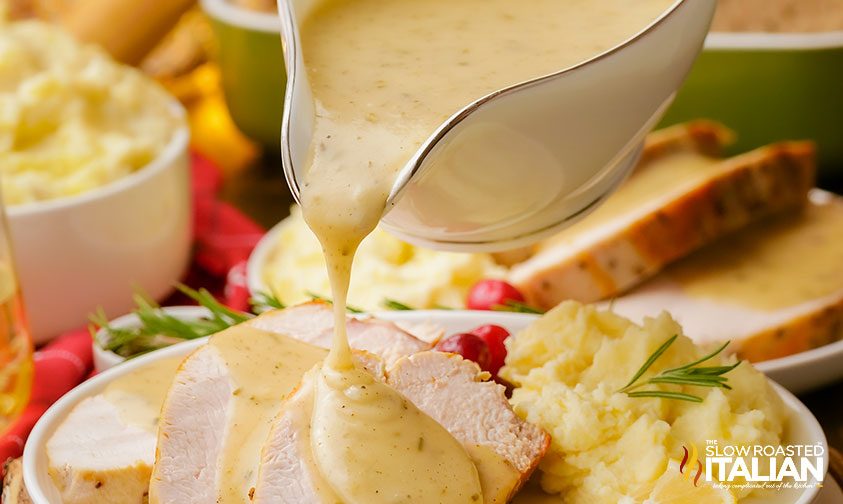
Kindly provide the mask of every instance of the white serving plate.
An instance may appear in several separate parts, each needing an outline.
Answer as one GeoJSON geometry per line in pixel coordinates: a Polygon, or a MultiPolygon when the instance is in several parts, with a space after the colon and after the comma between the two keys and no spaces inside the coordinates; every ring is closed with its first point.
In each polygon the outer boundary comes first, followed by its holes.
{"type": "MultiPolygon", "coordinates": [[[[185,356],[206,342],[207,337],[174,345],[131,360],[104,372],[78,386],[55,403],[42,417],[33,430],[26,445],[24,455],[24,480],[34,504],[57,504],[60,500],[47,471],[46,442],[70,410],[83,399],[99,393],[114,379],[127,374],[150,362],[171,357],[185,356]]],[[[381,318],[399,323],[434,323],[444,328],[447,333],[463,332],[484,324],[499,324],[515,334],[536,319],[535,315],[510,313],[469,311],[397,311],[376,314],[381,318]]],[[[796,397],[780,386],[773,383],[774,388],[781,397],[789,412],[788,442],[802,444],[820,444],[828,450],[825,436],[821,427],[814,416],[796,397]]],[[[833,485],[826,484],[820,496],[820,488],[807,489],[790,499],[775,497],[762,500],[766,504],[843,504],[843,499],[836,499],[828,492],[833,492],[833,485]],[[826,494],[831,495],[831,500],[826,500],[826,494]]],[[[181,307],[170,312],[186,318],[203,315],[202,309],[181,307]]],[[[128,317],[119,324],[132,323],[128,317]]],[[[754,501],[746,499],[745,503],[749,504],[754,501]]]]}
{"type": "MultiPolygon", "coordinates": [[[[756,363],[755,367],[763,372],[774,381],[794,393],[804,393],[836,382],[843,379],[843,368],[840,364],[843,360],[843,339],[821,347],[782,358],[756,363]]],[[[279,223],[267,232],[254,249],[247,262],[247,286],[252,295],[262,292],[268,292],[269,288],[263,279],[263,269],[271,252],[278,244],[282,223],[279,223]]]]}
{"type": "Polygon", "coordinates": [[[774,381],[781,384],[793,393],[799,394],[811,391],[839,381],[843,378],[843,339],[836,342],[813,349],[784,357],[756,363],[755,367],[763,372],[774,381]]]}

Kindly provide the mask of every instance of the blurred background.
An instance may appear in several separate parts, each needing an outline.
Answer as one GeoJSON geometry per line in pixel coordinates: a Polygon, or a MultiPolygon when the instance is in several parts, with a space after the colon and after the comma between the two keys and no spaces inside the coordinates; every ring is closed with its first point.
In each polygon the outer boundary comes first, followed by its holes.
{"type": "MultiPolygon", "coordinates": [[[[3,15],[11,20],[35,18],[58,24],[83,41],[99,44],[117,60],[138,67],[159,81],[188,108],[192,135],[191,147],[221,166],[230,182],[224,186],[224,196],[235,199],[243,186],[261,179],[264,168],[275,171],[285,76],[274,0],[155,0],[0,0],[3,15]]],[[[724,123],[737,132],[737,141],[729,148],[736,153],[782,139],[811,139],[819,142],[821,180],[826,186],[840,187],[843,165],[843,95],[840,91],[843,74],[843,0],[721,0],[706,49],[681,93],[665,118],[663,125],[704,117],[724,123]]],[[[244,210],[268,226],[278,221],[266,211],[267,205],[284,215],[290,201],[283,186],[265,185],[266,193],[251,194],[256,200],[252,213],[247,203],[244,210]]]]}
{"type": "MultiPolygon", "coordinates": [[[[207,15],[195,0],[152,1],[122,0],[0,0],[0,15],[10,21],[36,19],[59,25],[81,41],[100,45],[118,61],[135,66],[158,81],[186,106],[191,133],[191,148],[213,161],[223,169],[228,183],[224,187],[230,198],[235,200],[243,185],[251,186],[252,179],[261,177],[262,167],[277,150],[282,102],[284,75],[274,2],[269,0],[239,0],[231,2],[230,9],[219,12],[221,16],[232,16],[233,21],[207,15]],[[237,117],[235,123],[226,103],[226,96],[231,101],[237,117]],[[215,35],[232,43],[221,50],[215,35]],[[237,86],[249,86],[263,95],[257,96],[237,86]],[[246,97],[248,104],[237,101],[241,90],[246,97]],[[258,18],[259,24],[248,24],[258,18]]],[[[284,185],[265,185],[267,194],[253,194],[255,208],[270,205],[279,211],[279,216],[287,212],[291,200],[284,185]]],[[[265,224],[274,224],[278,220],[266,219],[265,224]]]]}

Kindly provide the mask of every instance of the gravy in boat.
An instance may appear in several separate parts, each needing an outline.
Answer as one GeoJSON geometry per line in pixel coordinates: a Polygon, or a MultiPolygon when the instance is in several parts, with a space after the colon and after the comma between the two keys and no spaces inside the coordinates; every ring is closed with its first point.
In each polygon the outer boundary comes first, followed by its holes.
{"type": "Polygon", "coordinates": [[[439,503],[474,503],[484,501],[477,469],[469,454],[445,429],[396,392],[353,364],[345,330],[346,299],[354,254],[362,239],[377,226],[399,170],[443,121],[469,103],[493,91],[566,68],[612,48],[646,27],[670,6],[675,0],[529,0],[333,0],[322,3],[303,25],[301,35],[304,58],[316,105],[315,127],[300,194],[304,217],[322,245],[332,286],[336,324],[333,345],[319,372],[314,374],[315,388],[311,443],[319,469],[345,504],[413,502],[429,502],[433,494],[439,503]]]}

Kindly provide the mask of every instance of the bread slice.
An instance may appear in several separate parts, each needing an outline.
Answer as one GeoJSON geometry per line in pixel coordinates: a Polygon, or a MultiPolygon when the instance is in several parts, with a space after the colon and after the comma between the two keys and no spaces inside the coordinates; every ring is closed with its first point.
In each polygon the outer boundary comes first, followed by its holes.
{"type": "Polygon", "coordinates": [[[617,296],[657,273],[669,264],[729,233],[769,215],[802,206],[815,178],[815,158],[813,144],[800,142],[775,144],[729,159],[719,159],[708,155],[726,135],[713,130],[699,142],[699,132],[680,134],[675,130],[660,133],[651,139],[650,153],[628,182],[591,215],[543,243],[536,254],[511,269],[509,278],[525,295],[530,303],[548,309],[567,299],[590,302],[617,296]]]}
{"type": "Polygon", "coordinates": [[[688,336],[701,343],[731,341],[734,350],[742,358],[752,361],[763,361],[811,349],[843,338],[843,242],[840,238],[843,227],[843,198],[818,190],[812,190],[804,211],[769,218],[716,243],[669,267],[661,274],[632,292],[609,303],[615,312],[635,320],[668,311],[680,322],[688,336]]]}

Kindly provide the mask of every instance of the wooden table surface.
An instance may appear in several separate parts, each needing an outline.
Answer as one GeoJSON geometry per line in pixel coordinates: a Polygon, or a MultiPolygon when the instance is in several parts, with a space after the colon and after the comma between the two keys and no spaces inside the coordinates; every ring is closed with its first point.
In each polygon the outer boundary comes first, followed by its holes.
{"type": "MultiPolygon", "coordinates": [[[[290,206],[293,201],[284,179],[279,155],[267,154],[251,165],[236,171],[226,172],[222,197],[235,205],[268,229],[288,215],[290,206]]],[[[825,430],[830,445],[838,450],[843,452],[843,382],[800,396],[800,398],[816,416],[825,430]]],[[[843,194],[843,178],[835,180],[826,178],[822,180],[820,186],[843,194]]]]}

